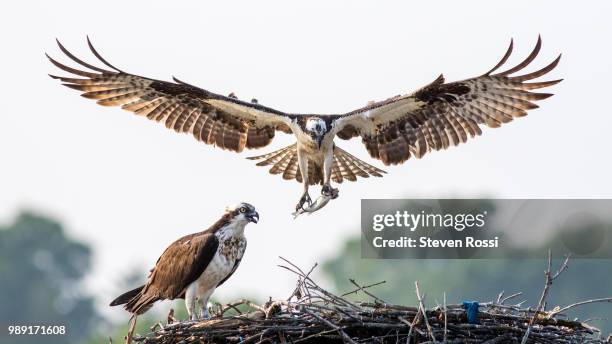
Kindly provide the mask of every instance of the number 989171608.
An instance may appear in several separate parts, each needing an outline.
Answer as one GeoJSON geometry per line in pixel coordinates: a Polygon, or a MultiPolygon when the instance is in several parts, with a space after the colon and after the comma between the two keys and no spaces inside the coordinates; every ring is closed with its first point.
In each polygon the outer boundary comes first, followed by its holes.
{"type": "Polygon", "coordinates": [[[68,332],[65,325],[10,325],[7,327],[8,335],[64,335],[68,332]]]}

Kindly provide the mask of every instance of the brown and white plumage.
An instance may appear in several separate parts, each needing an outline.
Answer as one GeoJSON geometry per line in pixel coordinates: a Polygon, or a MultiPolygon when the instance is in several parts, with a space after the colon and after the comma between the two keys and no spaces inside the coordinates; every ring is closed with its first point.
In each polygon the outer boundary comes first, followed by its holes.
{"type": "Polygon", "coordinates": [[[155,302],[160,300],[184,298],[190,318],[197,317],[196,308],[198,303],[201,307],[203,317],[207,314],[206,305],[208,299],[217,287],[223,284],[236,270],[242,259],[246,245],[246,239],[244,235],[244,227],[250,222],[257,223],[259,216],[254,207],[246,203],[242,203],[232,209],[228,209],[219,220],[206,230],[201,232],[190,234],[180,238],[167,247],[157,261],[144,285],[124,293],[111,302],[110,306],[125,305],[125,309],[134,314],[142,314],[152,307],[155,302]]]}
{"type": "Polygon", "coordinates": [[[84,97],[94,99],[101,105],[117,106],[162,123],[178,132],[190,133],[199,141],[239,153],[245,148],[260,148],[269,144],[277,131],[295,134],[296,144],[271,153],[252,158],[264,160],[257,165],[272,165],[271,173],[280,175],[285,179],[294,179],[304,184],[304,192],[298,207],[309,201],[308,185],[323,184],[323,193],[330,193],[330,181],[357,180],[357,177],[382,176],[383,171],[356,158],[335,145],[334,138],[349,139],[360,136],[371,157],[381,160],[385,165],[399,164],[413,156],[419,158],[429,152],[455,146],[481,134],[481,124],[494,128],[526,115],[527,111],[539,107],[533,102],[550,97],[551,93],[537,93],[532,90],[552,86],[562,80],[527,82],[550,72],[558,64],[560,56],[542,69],[522,75],[515,75],[532,62],[540,51],[542,41],[539,37],[534,50],[523,62],[503,72],[494,73],[509,59],[513,46],[512,41],[502,60],[493,68],[483,75],[461,81],[446,83],[442,75],[428,85],[412,93],[393,97],[344,114],[323,115],[286,113],[260,104],[255,100],[248,102],[238,100],[235,95],[223,96],[185,83],[175,78],[172,83],[126,73],[116,68],[102,58],[88,41],[89,46],[94,55],[111,70],[103,69],[84,62],[73,55],[58,42],[60,48],[71,60],[90,70],[84,71],[66,66],[49,57],[50,61],[59,68],[80,78],[52,76],[67,86],[82,91],[84,97]]]}
{"type": "Polygon", "coordinates": [[[118,106],[134,113],[165,124],[165,126],[178,132],[190,133],[199,141],[233,151],[240,152],[245,148],[257,148],[265,146],[271,142],[276,130],[290,131],[280,112],[257,104],[244,102],[230,96],[225,97],[185,83],[175,78],[175,82],[166,82],[126,73],[114,67],[101,57],[88,39],[89,46],[94,55],[111,70],[99,68],[81,60],[71,53],[58,41],[59,47],[71,60],[93,71],[82,71],[62,64],[48,56],[49,60],[58,68],[82,78],[50,76],[61,81],[65,86],[81,91],[83,97],[96,100],[98,104],[106,106],[118,106]]]}
{"type": "MultiPolygon", "coordinates": [[[[383,171],[360,160],[337,146],[334,146],[333,157],[334,161],[332,169],[331,180],[337,183],[341,183],[345,180],[356,181],[358,176],[365,178],[371,176],[382,177],[383,171]]],[[[294,179],[300,183],[303,181],[298,162],[297,144],[293,144],[276,151],[259,156],[251,157],[248,159],[255,160],[264,160],[257,163],[257,166],[267,166],[271,165],[270,174],[282,174],[283,179],[290,180],[294,179]]],[[[309,174],[308,181],[310,185],[315,185],[321,183],[323,178],[320,168],[316,168],[313,161],[308,162],[313,166],[308,168],[309,174]]]]}
{"type": "Polygon", "coordinates": [[[440,75],[435,81],[411,94],[396,97],[364,107],[342,116],[337,120],[338,136],[344,140],[360,135],[371,157],[382,160],[386,165],[402,163],[412,156],[419,158],[428,152],[447,148],[467,141],[468,137],[473,137],[481,134],[480,125],[484,124],[489,127],[495,128],[516,118],[527,115],[527,111],[539,107],[532,102],[553,96],[549,93],[538,93],[529,91],[554,85],[562,80],[538,82],[525,82],[544,75],[556,67],[560,59],[561,55],[542,69],[522,75],[513,76],[531,63],[540,51],[542,39],[538,38],[537,44],[529,56],[516,66],[505,71],[492,74],[505,63],[511,54],[513,47],[512,41],[502,60],[493,68],[482,76],[445,84],[444,76],[440,75]]]}

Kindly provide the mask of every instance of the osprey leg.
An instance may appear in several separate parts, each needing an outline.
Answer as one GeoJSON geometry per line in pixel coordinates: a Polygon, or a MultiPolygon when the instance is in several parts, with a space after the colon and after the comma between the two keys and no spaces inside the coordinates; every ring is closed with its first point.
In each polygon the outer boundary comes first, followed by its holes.
{"type": "Polygon", "coordinates": [[[323,164],[324,182],[323,186],[321,190],[321,194],[328,197],[333,195],[335,200],[338,196],[339,190],[332,188],[330,182],[332,173],[332,169],[334,161],[333,152],[331,154],[327,154],[324,160],[323,164]]]}
{"type": "Polygon", "coordinates": [[[306,183],[304,183],[304,192],[296,206],[296,211],[298,211],[301,209],[303,209],[304,204],[308,203],[308,206],[312,205],[312,201],[309,195],[308,190],[308,184],[306,183]]]}
{"type": "Polygon", "coordinates": [[[199,318],[202,319],[206,319],[210,318],[208,307],[208,302],[210,297],[213,293],[215,289],[210,289],[197,297],[197,307],[199,307],[199,318]]]}
{"type": "Polygon", "coordinates": [[[194,281],[187,289],[185,293],[185,302],[189,320],[196,320],[197,318],[196,305],[196,291],[197,287],[195,282],[194,281]]]}
{"type": "Polygon", "coordinates": [[[299,202],[296,206],[296,212],[303,208],[303,207],[306,202],[309,206],[313,203],[308,193],[309,184],[308,175],[308,158],[303,156],[298,149],[298,157],[300,172],[302,176],[302,180],[304,188],[304,190],[299,202]]]}
{"type": "Polygon", "coordinates": [[[339,191],[337,188],[333,188],[330,184],[331,183],[328,183],[324,184],[321,190],[321,194],[324,196],[332,197],[332,199],[334,199],[338,197],[339,191]]]}

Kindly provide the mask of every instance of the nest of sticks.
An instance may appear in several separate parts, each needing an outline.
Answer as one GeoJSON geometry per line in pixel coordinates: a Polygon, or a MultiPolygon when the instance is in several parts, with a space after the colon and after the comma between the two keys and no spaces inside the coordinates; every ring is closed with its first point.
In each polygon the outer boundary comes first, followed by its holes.
{"type": "Polygon", "coordinates": [[[286,264],[279,266],[294,273],[298,279],[296,288],[287,300],[269,301],[262,305],[257,305],[245,300],[217,307],[212,318],[207,320],[174,322],[170,315],[167,324],[160,323],[151,328],[151,334],[133,336],[132,341],[138,343],[173,344],[211,343],[430,343],[612,343],[611,337],[604,339],[597,329],[577,320],[570,320],[563,313],[573,307],[596,302],[612,302],[612,298],[588,300],[546,311],[545,300],[552,282],[567,268],[567,259],[555,273],[551,272],[551,259],[549,254],[544,287],[538,306],[528,307],[511,302],[521,293],[506,296],[501,292],[495,301],[480,303],[476,312],[469,317],[464,304],[443,304],[427,308],[424,296],[415,281],[415,291],[419,302],[417,306],[394,305],[387,303],[371,293],[369,289],[384,282],[363,286],[351,279],[356,289],[341,295],[336,295],[319,286],[310,276],[316,265],[308,271],[304,271],[287,260],[283,259],[286,264]],[[367,302],[350,301],[359,293],[368,298],[367,302]],[[239,311],[246,306],[250,311],[239,311]]]}

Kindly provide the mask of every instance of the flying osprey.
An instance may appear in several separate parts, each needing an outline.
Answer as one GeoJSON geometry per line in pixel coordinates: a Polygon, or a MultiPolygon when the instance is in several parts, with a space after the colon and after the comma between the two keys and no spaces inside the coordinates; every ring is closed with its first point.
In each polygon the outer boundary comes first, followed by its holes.
{"type": "Polygon", "coordinates": [[[65,86],[84,92],[82,96],[96,100],[100,105],[117,106],[157,121],[178,132],[191,133],[197,140],[235,152],[267,146],[278,131],[296,135],[296,144],[250,159],[262,159],[258,166],[273,165],[269,172],[304,183],[304,192],[295,210],[312,203],[308,193],[309,185],[322,184],[322,194],[328,196],[338,192],[330,186],[330,180],[340,184],[344,179],[355,181],[357,177],[382,176],[383,171],[362,161],[335,145],[335,137],[346,140],[360,136],[371,157],[381,160],[385,165],[401,164],[412,156],[420,158],[428,152],[448,148],[481,134],[480,124],[495,128],[527,114],[527,110],[538,108],[532,101],[548,98],[553,94],[529,92],[533,90],[553,85],[561,81],[527,82],[551,71],[558,63],[561,55],[544,68],[524,75],[511,76],[529,65],[540,51],[541,41],[539,36],[536,46],[526,59],[514,67],[494,74],[509,58],[513,47],[512,41],[501,61],[485,74],[461,81],[446,83],[442,75],[431,83],[414,92],[371,103],[364,107],[344,114],[292,114],[261,105],[254,99],[250,102],[238,100],[233,93],[228,96],[216,94],[173,78],[174,82],[161,81],[123,72],[103,59],[87,39],[89,47],[94,55],[111,70],[102,69],[87,63],[74,56],[58,42],[59,48],[73,61],[90,70],[84,71],[68,67],[47,56],[54,65],[81,78],[50,76],[62,81],[65,86]]]}
{"type": "Polygon", "coordinates": [[[146,284],[122,294],[110,303],[110,306],[122,305],[135,316],[146,312],[157,300],[184,298],[190,319],[207,318],[208,314],[207,304],[208,300],[217,287],[223,284],[236,270],[242,259],[247,243],[244,234],[245,226],[251,222],[258,223],[259,215],[251,204],[242,203],[232,209],[227,209],[224,215],[208,229],[204,231],[187,235],[175,241],[164,251],[151,271],[146,284]]]}

